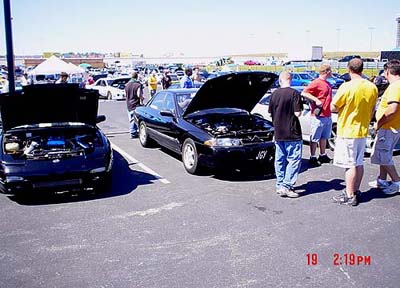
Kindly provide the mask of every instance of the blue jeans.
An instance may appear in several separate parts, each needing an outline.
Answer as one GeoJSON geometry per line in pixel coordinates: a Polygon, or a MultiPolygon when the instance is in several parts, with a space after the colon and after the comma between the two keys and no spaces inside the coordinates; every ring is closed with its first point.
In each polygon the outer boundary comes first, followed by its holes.
{"type": "Polygon", "coordinates": [[[276,151],[275,152],[275,162],[276,184],[276,188],[283,187],[289,188],[287,189],[293,188],[297,180],[298,175],[300,171],[302,155],[302,141],[276,141],[275,144],[276,151]]]}
{"type": "Polygon", "coordinates": [[[128,109],[128,114],[130,125],[129,129],[131,137],[133,135],[137,135],[138,131],[138,127],[134,120],[134,111],[129,111],[128,109]]]}

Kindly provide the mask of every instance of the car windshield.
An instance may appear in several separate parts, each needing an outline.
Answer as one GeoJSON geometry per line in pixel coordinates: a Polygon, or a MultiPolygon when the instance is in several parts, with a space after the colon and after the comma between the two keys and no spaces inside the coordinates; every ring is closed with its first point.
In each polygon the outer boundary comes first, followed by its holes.
{"type": "Polygon", "coordinates": [[[299,75],[301,79],[309,80],[313,80],[312,76],[306,73],[300,73],[302,74],[297,74],[299,75]]]}
{"type": "Polygon", "coordinates": [[[196,93],[177,93],[176,95],[176,99],[178,108],[180,115],[182,115],[192,100],[195,94],[196,93]]]}
{"type": "Polygon", "coordinates": [[[169,75],[171,79],[171,81],[179,81],[179,79],[177,75],[175,74],[169,74],[169,75]]]}
{"type": "Polygon", "coordinates": [[[110,80],[112,81],[107,83],[113,87],[121,88],[121,84],[123,86],[131,79],[129,78],[124,78],[120,79],[110,80]]]}

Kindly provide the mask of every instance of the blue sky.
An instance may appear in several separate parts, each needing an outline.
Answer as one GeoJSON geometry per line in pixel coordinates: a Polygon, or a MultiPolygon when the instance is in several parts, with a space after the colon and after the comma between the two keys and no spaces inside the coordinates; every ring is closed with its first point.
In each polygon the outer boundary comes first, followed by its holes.
{"type": "MultiPolygon", "coordinates": [[[[302,55],[311,51],[311,45],[323,46],[324,51],[362,51],[391,49],[395,47],[396,25],[395,16],[400,13],[400,0],[374,0],[297,1],[239,0],[219,1],[202,0],[194,1],[154,0],[150,1],[124,0],[11,0],[13,22],[14,54],[40,54],[45,51],[60,52],[87,52],[91,51],[104,52],[130,52],[147,56],[161,56],[167,54],[194,56],[219,56],[233,54],[273,52],[284,52],[302,55]]],[[[4,13],[2,4],[0,11],[0,54],[4,55],[6,50],[4,28],[4,13]]]]}

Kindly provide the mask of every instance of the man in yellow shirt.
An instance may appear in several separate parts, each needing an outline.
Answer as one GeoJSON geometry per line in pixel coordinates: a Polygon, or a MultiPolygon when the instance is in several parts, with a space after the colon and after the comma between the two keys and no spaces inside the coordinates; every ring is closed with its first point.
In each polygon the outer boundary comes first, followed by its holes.
{"type": "Polygon", "coordinates": [[[369,125],[376,103],[378,91],[376,86],[371,82],[362,78],[363,64],[362,60],[358,58],[354,58],[348,62],[348,69],[351,80],[341,85],[338,90],[331,105],[331,111],[338,112],[337,129],[337,136],[334,157],[334,165],[345,168],[345,175],[346,189],[339,195],[333,198],[336,203],[354,206],[358,205],[359,189],[364,174],[363,159],[365,151],[369,125]]]}
{"type": "Polygon", "coordinates": [[[400,191],[400,178],[393,163],[393,149],[400,139],[400,60],[392,60],[384,65],[384,71],[385,77],[389,82],[390,84],[384,93],[376,113],[376,117],[377,121],[375,125],[377,132],[371,158],[371,163],[380,165],[380,172],[377,180],[369,183],[370,185],[378,188],[382,188],[385,194],[394,194],[400,191]],[[386,180],[387,174],[392,178],[392,182],[386,180]]]}
{"type": "Polygon", "coordinates": [[[153,97],[157,90],[157,86],[158,82],[156,76],[156,71],[152,71],[152,72],[148,80],[148,88],[149,86],[150,97],[153,97]]]}

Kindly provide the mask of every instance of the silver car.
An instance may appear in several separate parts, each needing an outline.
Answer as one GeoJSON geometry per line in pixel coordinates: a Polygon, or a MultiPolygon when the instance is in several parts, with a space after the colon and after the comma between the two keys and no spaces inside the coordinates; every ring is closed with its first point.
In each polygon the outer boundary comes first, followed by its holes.
{"type": "MultiPolygon", "coordinates": [[[[303,109],[302,114],[299,118],[302,130],[303,141],[310,142],[311,126],[311,109],[309,100],[305,99],[303,102],[303,109]]],[[[272,92],[266,94],[253,109],[251,112],[253,114],[258,115],[268,120],[272,121],[271,115],[268,112],[269,103],[270,97],[272,92]]],[[[332,129],[331,136],[328,140],[328,143],[331,150],[334,150],[335,144],[336,135],[337,127],[337,121],[338,117],[337,113],[332,113],[332,129]]],[[[371,123],[369,129],[369,135],[368,135],[366,151],[368,153],[372,153],[372,147],[374,142],[375,134],[373,127],[373,123],[371,123]]],[[[295,87],[297,86],[291,88],[293,88],[300,92],[305,88],[303,87],[295,87]]],[[[400,141],[397,145],[395,151],[400,150],[400,141]]],[[[333,90],[333,98],[335,95],[337,90],[333,90]]]]}

